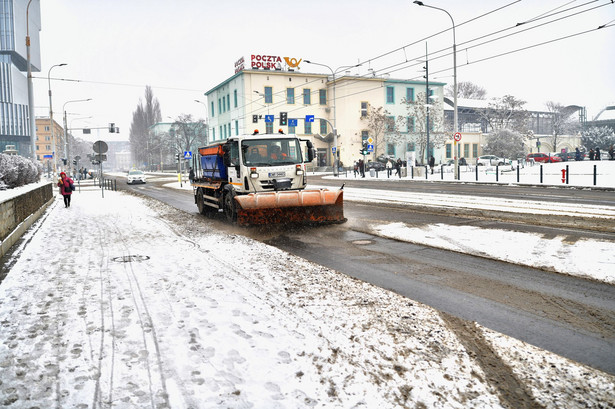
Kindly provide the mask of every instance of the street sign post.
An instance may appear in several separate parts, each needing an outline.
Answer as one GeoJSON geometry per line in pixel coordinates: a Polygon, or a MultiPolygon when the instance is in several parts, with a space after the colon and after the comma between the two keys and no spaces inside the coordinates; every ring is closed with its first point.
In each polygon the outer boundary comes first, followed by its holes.
{"type": "Polygon", "coordinates": [[[288,122],[288,126],[291,127],[297,127],[298,125],[298,119],[289,119],[288,122]]]}
{"type": "Polygon", "coordinates": [[[184,159],[192,159],[192,152],[190,151],[184,151],[183,155],[184,159]]]}
{"type": "Polygon", "coordinates": [[[313,115],[306,115],[305,118],[305,122],[314,122],[315,118],[315,116],[313,115]]]}
{"type": "Polygon", "coordinates": [[[265,115],[265,122],[268,123],[273,123],[274,121],[274,115],[265,115]]]}

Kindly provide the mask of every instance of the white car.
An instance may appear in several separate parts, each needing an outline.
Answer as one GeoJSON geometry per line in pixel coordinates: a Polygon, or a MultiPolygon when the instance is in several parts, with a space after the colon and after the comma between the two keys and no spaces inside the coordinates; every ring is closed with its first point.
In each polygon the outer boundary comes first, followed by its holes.
{"type": "Polygon", "coordinates": [[[500,166],[504,165],[509,162],[506,159],[498,157],[494,155],[484,155],[478,157],[476,162],[477,166],[500,166]]]}
{"type": "Polygon", "coordinates": [[[146,176],[143,171],[137,170],[132,170],[128,172],[127,180],[127,184],[142,183],[146,183],[146,176]]]}

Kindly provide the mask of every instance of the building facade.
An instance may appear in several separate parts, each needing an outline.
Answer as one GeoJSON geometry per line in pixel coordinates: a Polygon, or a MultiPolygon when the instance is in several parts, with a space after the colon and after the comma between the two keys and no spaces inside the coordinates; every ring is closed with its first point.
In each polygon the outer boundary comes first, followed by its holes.
{"type": "Polygon", "coordinates": [[[64,129],[54,119],[53,124],[53,135],[49,118],[40,117],[42,118],[36,118],[36,152],[38,161],[42,163],[45,171],[55,172],[57,166],[61,166],[57,162],[64,158],[64,129]],[[54,146],[55,145],[56,160],[54,163],[54,146]]]}
{"type": "MultiPolygon", "coordinates": [[[[235,74],[206,92],[210,142],[225,140],[233,135],[250,134],[256,130],[260,133],[294,133],[302,138],[311,140],[317,151],[316,166],[332,166],[335,158],[333,152],[335,147],[340,163],[347,167],[360,158],[360,151],[364,142],[374,135],[366,118],[370,106],[384,108],[391,117],[408,114],[404,101],[407,95],[425,92],[425,82],[391,80],[381,77],[352,75],[348,72],[334,76],[325,74],[304,72],[305,66],[300,67],[298,63],[292,66],[276,63],[276,61],[290,60],[286,57],[264,56],[274,61],[271,66],[260,64],[252,55],[252,66],[245,68],[243,62],[237,66],[235,74]],[[337,132],[337,146],[334,146],[334,127],[337,132]],[[286,114],[286,125],[280,121],[282,114],[286,114]]],[[[383,144],[387,152],[403,159],[407,149],[415,146],[408,142],[414,136],[406,130],[402,137],[398,133],[382,136],[383,140],[392,140],[383,144]]],[[[380,153],[376,147],[374,152],[367,156],[366,160],[374,160],[380,153]]],[[[442,83],[434,84],[437,96],[442,94],[442,83]]],[[[437,115],[442,116],[442,109],[437,115]]]]}
{"type": "Polygon", "coordinates": [[[27,30],[29,31],[30,39],[30,59],[32,72],[39,72],[41,67],[39,34],[41,25],[40,10],[40,0],[32,0],[28,12],[28,24],[26,24],[26,15],[28,0],[0,0],[0,65],[0,151],[7,145],[15,145],[20,155],[31,156],[31,133],[29,121],[27,67],[27,51],[25,42],[27,30]]]}

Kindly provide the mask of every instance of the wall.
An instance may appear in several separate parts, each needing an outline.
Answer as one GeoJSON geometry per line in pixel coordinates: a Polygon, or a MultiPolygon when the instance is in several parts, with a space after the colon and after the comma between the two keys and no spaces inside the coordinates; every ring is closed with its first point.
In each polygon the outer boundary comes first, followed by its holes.
{"type": "Polygon", "coordinates": [[[53,199],[53,192],[51,183],[49,183],[0,203],[0,257],[3,256],[32,223],[37,219],[45,208],[53,199]]]}

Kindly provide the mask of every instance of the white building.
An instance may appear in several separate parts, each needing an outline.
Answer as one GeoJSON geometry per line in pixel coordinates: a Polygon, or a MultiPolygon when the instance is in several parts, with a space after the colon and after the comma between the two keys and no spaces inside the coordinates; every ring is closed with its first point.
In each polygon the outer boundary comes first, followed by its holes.
{"type": "MultiPolygon", "coordinates": [[[[401,101],[412,89],[415,95],[426,90],[424,82],[385,79],[380,77],[353,75],[349,72],[336,74],[335,80],[331,75],[304,72],[309,65],[288,57],[251,55],[248,68],[244,57],[237,62],[235,74],[206,92],[210,141],[224,140],[231,136],[258,131],[262,133],[273,133],[281,130],[285,133],[294,133],[303,138],[310,138],[317,150],[316,166],[331,166],[333,162],[333,126],[337,129],[337,149],[340,161],[348,167],[358,158],[364,140],[368,139],[370,132],[365,118],[369,106],[383,107],[393,116],[408,115],[401,101]],[[281,125],[280,118],[285,113],[287,117],[286,125],[281,125]],[[313,117],[314,122],[305,121],[307,116],[313,117]],[[395,97],[390,99],[391,88],[395,97]]],[[[403,158],[407,149],[414,145],[397,141],[387,145],[387,149],[392,155],[403,158]]],[[[434,87],[436,95],[442,95],[442,83],[436,83],[434,87]]]]}

